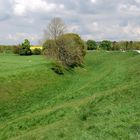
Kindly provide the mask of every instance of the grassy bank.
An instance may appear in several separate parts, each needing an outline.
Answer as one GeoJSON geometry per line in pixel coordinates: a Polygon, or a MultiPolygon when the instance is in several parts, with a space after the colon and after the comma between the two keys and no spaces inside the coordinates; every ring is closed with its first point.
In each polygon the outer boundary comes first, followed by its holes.
{"type": "Polygon", "coordinates": [[[15,140],[50,140],[58,139],[71,140],[71,139],[78,140],[119,140],[136,140],[140,139],[140,85],[140,55],[134,52],[128,52],[124,53],[120,52],[88,52],[83,68],[77,68],[72,71],[68,71],[62,76],[56,74],[51,70],[51,63],[41,56],[19,56],[8,54],[4,55],[0,54],[0,139],[3,140],[8,139],[15,140]]]}

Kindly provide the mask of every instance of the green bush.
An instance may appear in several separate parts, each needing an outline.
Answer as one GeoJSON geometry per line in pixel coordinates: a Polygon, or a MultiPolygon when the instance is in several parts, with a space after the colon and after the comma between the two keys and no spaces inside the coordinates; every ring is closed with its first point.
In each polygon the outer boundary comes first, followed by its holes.
{"type": "Polygon", "coordinates": [[[67,67],[71,67],[73,68],[79,66],[81,66],[83,63],[84,57],[86,53],[85,49],[85,45],[81,38],[78,34],[69,33],[64,35],[63,35],[59,37],[57,41],[58,47],[59,48],[58,55],[59,61],[61,61],[63,65],[67,67]]]}
{"type": "Polygon", "coordinates": [[[28,41],[26,38],[20,47],[20,51],[19,54],[22,55],[32,55],[32,50],[31,52],[30,46],[31,46],[29,41],[28,41]]]}
{"type": "Polygon", "coordinates": [[[42,54],[42,50],[38,48],[36,48],[32,51],[34,55],[41,55],[42,54]]]}
{"type": "Polygon", "coordinates": [[[31,50],[27,49],[21,49],[20,51],[20,55],[32,55],[32,54],[31,50]]]}
{"type": "Polygon", "coordinates": [[[58,62],[55,62],[53,65],[52,70],[56,73],[60,75],[63,75],[64,73],[64,68],[62,64],[58,62]]]}
{"type": "Polygon", "coordinates": [[[77,66],[81,66],[83,62],[85,54],[86,54],[85,47],[84,43],[79,35],[71,33],[67,33],[69,34],[65,34],[58,37],[57,40],[47,40],[42,47],[46,49],[42,53],[49,57],[53,59],[58,61],[59,62],[65,67],[71,67],[73,68],[77,66]]]}
{"type": "Polygon", "coordinates": [[[86,42],[87,48],[87,50],[96,50],[97,49],[97,45],[95,41],[91,40],[89,40],[86,42]]]}

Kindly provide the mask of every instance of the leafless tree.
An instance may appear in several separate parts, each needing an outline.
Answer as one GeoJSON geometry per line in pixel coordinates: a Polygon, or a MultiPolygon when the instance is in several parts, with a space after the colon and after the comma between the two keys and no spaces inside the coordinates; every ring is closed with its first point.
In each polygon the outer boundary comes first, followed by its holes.
{"type": "Polygon", "coordinates": [[[56,41],[57,38],[65,33],[66,29],[66,26],[62,19],[58,17],[54,17],[50,22],[48,25],[47,29],[44,30],[45,36],[47,36],[48,39],[52,39],[56,41]]]}

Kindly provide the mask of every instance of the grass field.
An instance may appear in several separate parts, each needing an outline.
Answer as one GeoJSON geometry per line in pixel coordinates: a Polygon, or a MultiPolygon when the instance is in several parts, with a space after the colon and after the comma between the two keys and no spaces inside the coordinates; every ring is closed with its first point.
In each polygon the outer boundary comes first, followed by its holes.
{"type": "Polygon", "coordinates": [[[9,54],[6,55],[0,54],[0,140],[62,140],[136,140],[140,140],[140,55],[133,52],[128,52],[124,53],[120,52],[88,52],[85,61],[83,68],[77,68],[72,71],[66,71],[64,75],[56,75],[51,69],[51,63],[42,56],[18,56],[9,54]]]}

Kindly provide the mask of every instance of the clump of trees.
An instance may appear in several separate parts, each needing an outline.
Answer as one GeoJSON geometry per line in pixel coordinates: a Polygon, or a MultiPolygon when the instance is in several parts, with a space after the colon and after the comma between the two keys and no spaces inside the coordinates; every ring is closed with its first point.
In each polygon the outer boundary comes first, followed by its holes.
{"type": "Polygon", "coordinates": [[[125,50],[123,51],[130,50],[140,50],[140,42],[136,41],[121,41],[117,42],[115,41],[113,42],[112,43],[112,50],[125,50]]]}
{"type": "Polygon", "coordinates": [[[140,42],[138,41],[120,41],[116,42],[118,41],[113,41],[113,42],[108,40],[104,40],[100,42],[96,42],[92,40],[87,40],[89,41],[86,41],[87,50],[92,50],[96,49],[95,50],[99,49],[104,50],[113,50],[111,51],[115,50],[113,51],[118,50],[125,50],[123,51],[132,50],[140,50],[140,42]]]}
{"type": "Polygon", "coordinates": [[[104,50],[111,50],[112,45],[111,41],[105,40],[104,40],[100,43],[99,47],[104,50]]]}
{"type": "Polygon", "coordinates": [[[97,45],[96,41],[92,40],[88,40],[86,43],[87,46],[87,50],[96,50],[97,49],[97,45]]]}
{"type": "MultiPolygon", "coordinates": [[[[84,43],[81,38],[78,34],[70,33],[66,33],[66,27],[64,23],[61,18],[53,18],[45,31],[45,36],[46,34],[47,38],[44,43],[43,46],[44,53],[47,57],[52,58],[56,61],[57,67],[58,68],[62,67],[63,66],[65,68],[73,68],[79,66],[81,66],[83,63],[84,57],[86,52],[85,49],[84,43]],[[58,66],[59,65],[61,66],[58,66]]],[[[56,72],[58,71],[53,70],[56,72]]]]}
{"type": "Polygon", "coordinates": [[[42,54],[42,50],[40,48],[36,48],[32,50],[29,48],[31,47],[30,43],[28,39],[25,39],[22,44],[16,45],[12,47],[12,50],[14,54],[25,55],[25,56],[32,55],[41,55],[42,54]]]}

